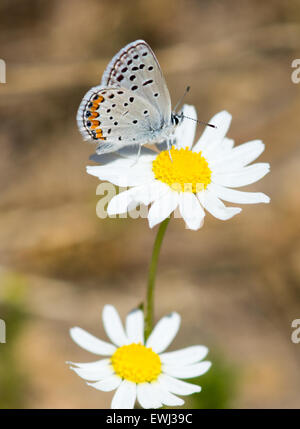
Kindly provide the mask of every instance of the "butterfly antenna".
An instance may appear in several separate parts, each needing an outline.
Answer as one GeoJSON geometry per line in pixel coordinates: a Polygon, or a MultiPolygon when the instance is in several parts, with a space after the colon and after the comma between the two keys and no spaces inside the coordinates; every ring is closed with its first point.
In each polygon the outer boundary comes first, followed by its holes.
{"type": "Polygon", "coordinates": [[[197,120],[198,119],[193,118],[183,115],[181,115],[181,117],[195,121],[200,124],[208,126],[213,128],[217,128],[217,126],[212,124],[197,120]]]}
{"type": "Polygon", "coordinates": [[[181,105],[185,97],[189,91],[190,90],[190,86],[187,86],[187,87],[184,93],[176,104],[174,108],[174,112],[176,112],[178,107],[181,105]]]}

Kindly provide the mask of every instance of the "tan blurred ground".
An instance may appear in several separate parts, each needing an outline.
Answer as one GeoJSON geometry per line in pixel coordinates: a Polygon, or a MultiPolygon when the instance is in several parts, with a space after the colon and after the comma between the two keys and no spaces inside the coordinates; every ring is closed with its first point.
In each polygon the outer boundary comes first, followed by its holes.
{"type": "Polygon", "coordinates": [[[259,161],[271,161],[271,174],[248,190],[263,191],[272,197],[271,205],[245,206],[242,214],[225,223],[207,216],[204,228],[196,233],[185,230],[182,220],[172,220],[162,252],[157,285],[157,317],[175,309],[183,315],[183,325],[174,345],[178,347],[200,342],[220,351],[224,358],[238,373],[237,392],[230,402],[231,407],[300,407],[300,346],[290,341],[292,319],[300,318],[300,250],[299,233],[300,127],[300,86],[291,82],[291,61],[300,57],[300,4],[295,0],[261,2],[257,0],[239,1],[154,0],[150,1],[40,0],[14,1],[2,0],[0,6],[0,56],[7,62],[7,85],[0,85],[0,193],[0,256],[2,288],[0,298],[4,299],[7,275],[18,274],[27,282],[24,306],[29,316],[14,351],[18,364],[27,378],[21,405],[26,408],[108,407],[111,395],[91,390],[65,366],[65,360],[88,361],[94,358],[74,345],[68,337],[69,326],[78,325],[104,337],[99,315],[105,302],[114,304],[123,315],[143,299],[146,273],[155,231],[149,230],[146,220],[114,219],[99,220],[95,213],[97,180],[84,174],[93,147],[83,142],[76,128],[75,117],[78,105],[87,88],[98,83],[107,62],[123,45],[138,38],[144,38],[153,47],[164,70],[173,101],[178,99],[188,84],[193,87],[186,102],[196,105],[199,117],[206,121],[216,112],[226,108],[233,114],[233,121],[229,136],[238,143],[257,138],[265,140],[266,150],[259,161]]]}

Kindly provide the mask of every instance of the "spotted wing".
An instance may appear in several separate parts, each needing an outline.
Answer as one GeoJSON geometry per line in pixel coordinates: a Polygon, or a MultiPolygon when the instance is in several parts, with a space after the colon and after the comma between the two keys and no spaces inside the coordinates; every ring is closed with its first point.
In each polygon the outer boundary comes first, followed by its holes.
{"type": "Polygon", "coordinates": [[[149,45],[144,40],[138,40],[127,45],[119,52],[113,58],[107,67],[103,75],[101,84],[104,86],[120,86],[126,88],[147,99],[150,104],[154,106],[161,116],[164,124],[169,125],[171,121],[171,102],[168,89],[158,61],[149,45]]]}
{"type": "Polygon", "coordinates": [[[157,111],[147,100],[135,93],[125,88],[117,87],[109,87],[97,86],[87,92],[80,105],[77,116],[77,121],[79,129],[85,140],[93,140],[99,143],[96,153],[103,153],[115,151],[125,146],[136,144],[144,144],[151,139],[151,130],[160,128],[161,119],[157,111]]]}

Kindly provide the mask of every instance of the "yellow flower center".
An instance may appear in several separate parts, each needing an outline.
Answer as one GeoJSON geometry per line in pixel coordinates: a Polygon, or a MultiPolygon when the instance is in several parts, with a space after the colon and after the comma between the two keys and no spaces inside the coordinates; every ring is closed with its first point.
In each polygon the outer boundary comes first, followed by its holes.
{"type": "Polygon", "coordinates": [[[189,148],[175,149],[173,146],[170,151],[172,159],[170,157],[169,151],[162,151],[152,163],[152,171],[154,172],[155,178],[167,184],[175,191],[180,192],[191,192],[196,193],[204,190],[211,181],[211,171],[205,158],[200,153],[192,152],[189,148]]]}
{"type": "Polygon", "coordinates": [[[140,344],[133,343],[129,345],[125,345],[117,349],[111,358],[112,365],[117,375],[124,379],[137,383],[150,382],[156,380],[161,372],[161,361],[159,355],[155,353],[152,349],[140,344]]]}

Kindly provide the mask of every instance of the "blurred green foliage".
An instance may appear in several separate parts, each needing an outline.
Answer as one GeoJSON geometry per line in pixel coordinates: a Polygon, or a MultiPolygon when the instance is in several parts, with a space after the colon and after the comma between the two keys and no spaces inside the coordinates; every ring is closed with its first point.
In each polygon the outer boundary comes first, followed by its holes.
{"type": "Polygon", "coordinates": [[[231,408],[237,391],[238,372],[236,366],[230,365],[226,359],[222,354],[215,351],[208,359],[212,361],[212,365],[209,371],[202,376],[194,379],[188,380],[189,382],[200,385],[202,388],[201,392],[190,396],[186,403],[185,408],[196,409],[222,409],[231,408]]]}
{"type": "Polygon", "coordinates": [[[0,408],[4,409],[13,408],[23,408],[25,396],[24,393],[26,382],[26,376],[22,372],[20,363],[23,357],[18,355],[15,350],[19,336],[22,330],[27,317],[24,303],[24,299],[27,286],[25,279],[21,276],[9,273],[0,277],[0,318],[4,320],[6,325],[6,343],[0,343],[0,408]]]}
{"type": "Polygon", "coordinates": [[[238,372],[236,366],[230,365],[223,355],[215,350],[213,354],[212,352],[207,359],[212,361],[212,365],[207,373],[194,379],[182,380],[187,382],[199,385],[202,389],[201,392],[185,397],[185,403],[183,407],[176,407],[174,408],[197,409],[223,409],[232,408],[237,391],[238,372]]]}

